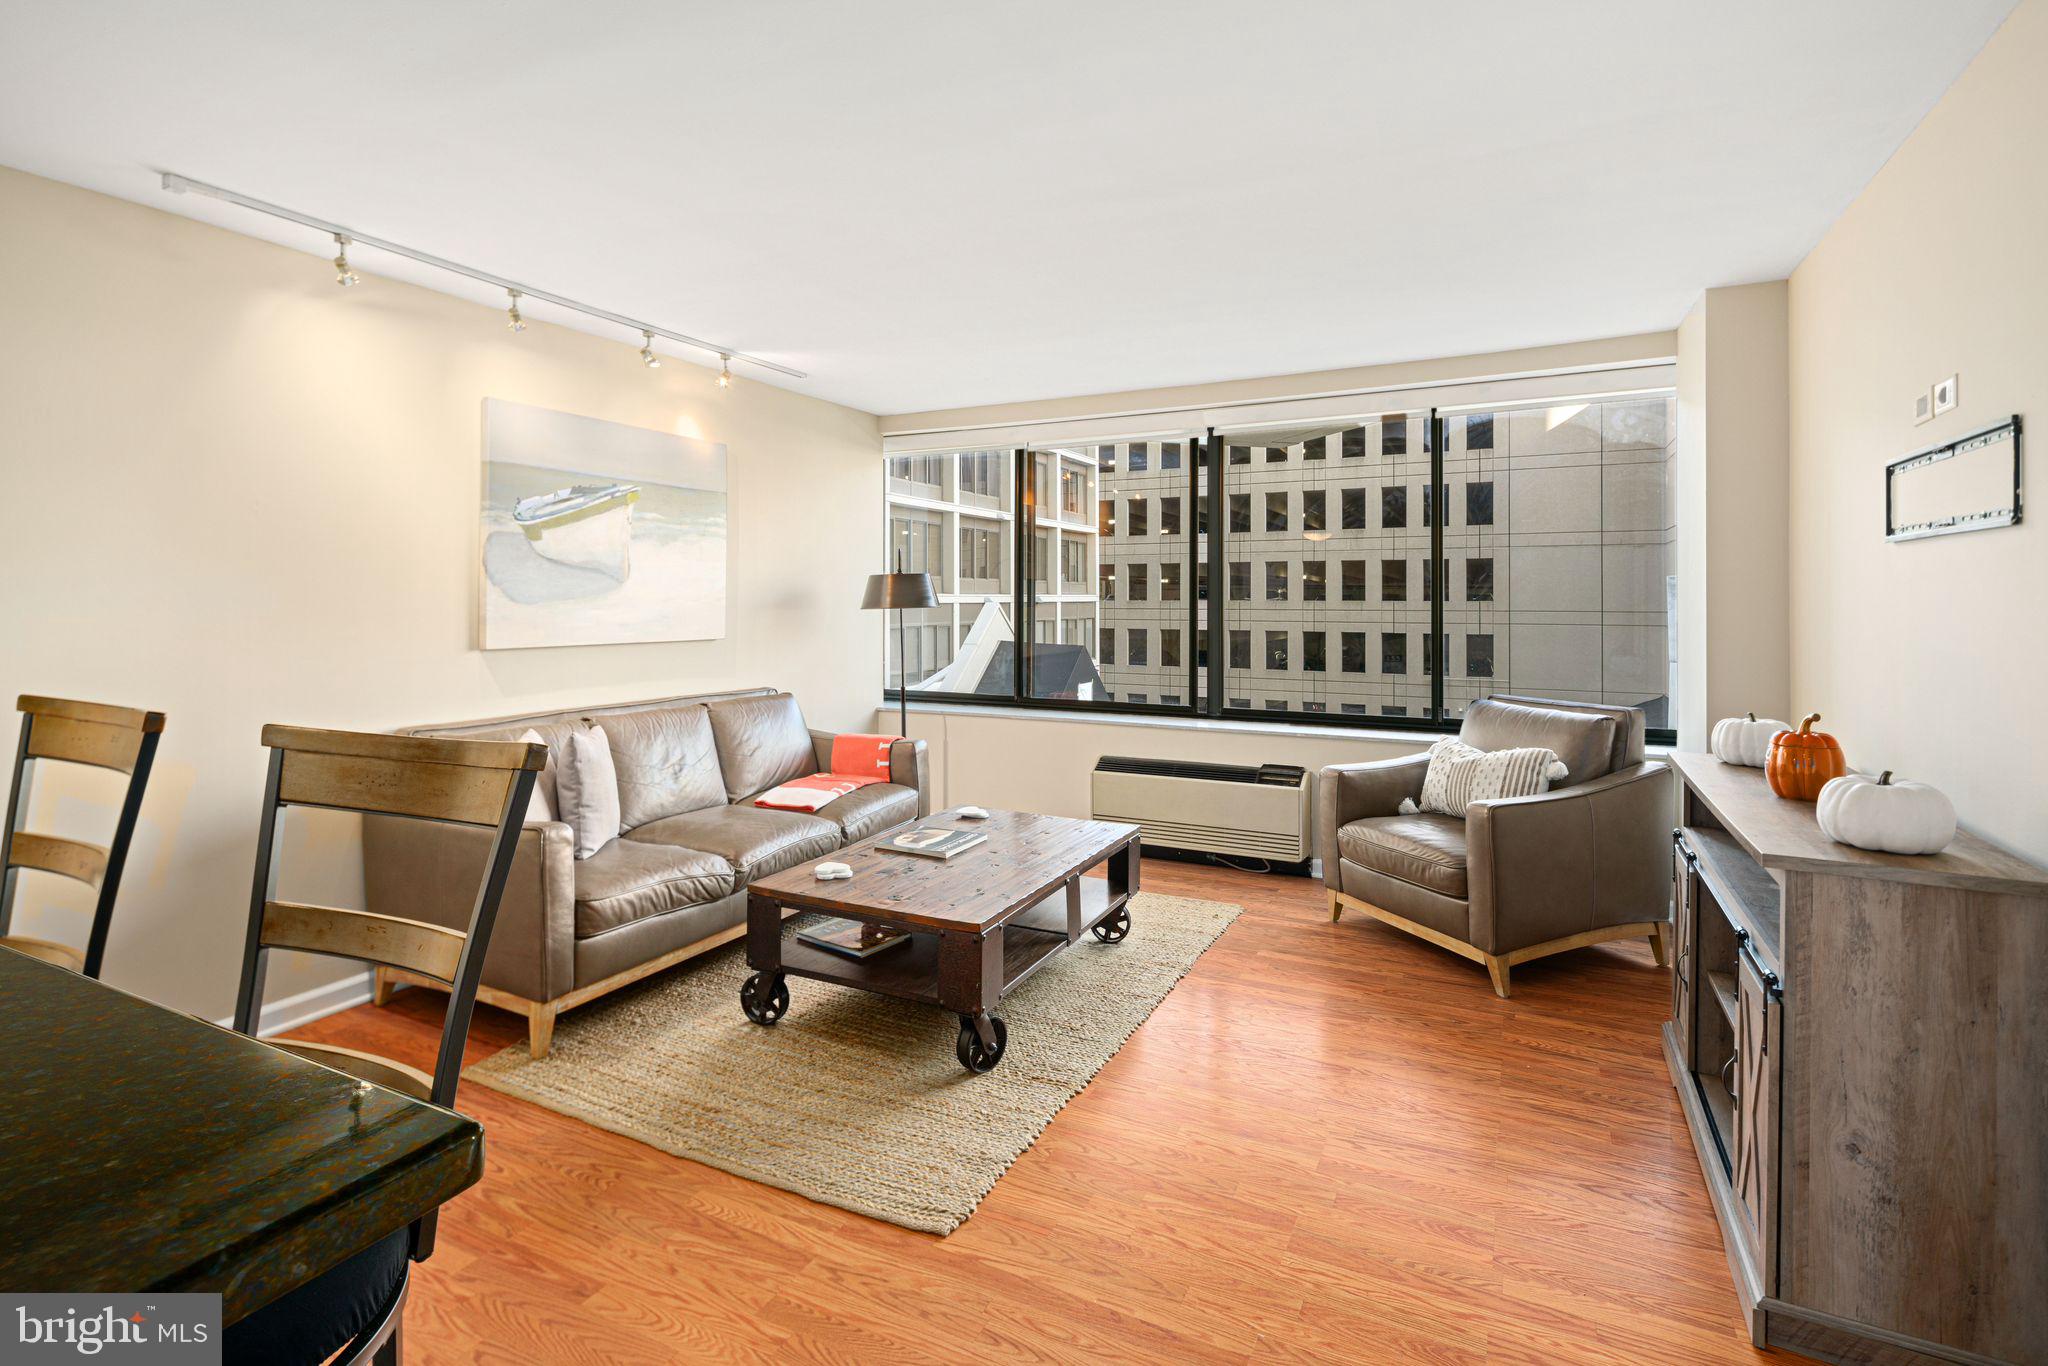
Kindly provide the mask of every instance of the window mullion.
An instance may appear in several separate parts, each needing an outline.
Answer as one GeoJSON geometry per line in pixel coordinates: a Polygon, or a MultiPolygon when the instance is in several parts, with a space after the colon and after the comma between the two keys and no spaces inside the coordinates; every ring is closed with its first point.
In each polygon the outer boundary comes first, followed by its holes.
{"type": "Polygon", "coordinates": [[[1029,538],[1035,534],[1035,503],[1027,501],[1030,484],[1029,452],[1021,448],[1013,451],[1013,546],[1012,701],[1029,696],[1029,659],[1033,598],[1029,576],[1029,538]]]}
{"type": "Polygon", "coordinates": [[[1424,436],[1429,446],[1429,489],[1425,492],[1424,505],[1429,521],[1431,567],[1425,575],[1425,583],[1429,585],[1431,641],[1425,651],[1425,662],[1434,663],[1431,680],[1431,720],[1440,726],[1447,720],[1444,683],[1448,665],[1444,607],[1448,592],[1448,576],[1444,558],[1444,530],[1447,519],[1444,472],[1445,430],[1437,409],[1431,408],[1424,436]]]}

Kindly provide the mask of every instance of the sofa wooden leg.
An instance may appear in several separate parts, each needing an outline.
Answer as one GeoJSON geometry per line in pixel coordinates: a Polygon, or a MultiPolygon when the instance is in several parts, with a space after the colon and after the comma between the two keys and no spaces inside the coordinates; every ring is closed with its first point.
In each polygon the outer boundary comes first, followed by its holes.
{"type": "Polygon", "coordinates": [[[385,967],[376,966],[373,973],[373,987],[372,1004],[380,1007],[388,1004],[396,990],[396,985],[385,967]]]}
{"type": "Polygon", "coordinates": [[[1327,894],[1331,920],[1334,924],[1340,920],[1343,910],[1343,905],[1335,889],[1328,889],[1327,894]]]}
{"type": "Polygon", "coordinates": [[[549,1004],[534,1003],[529,1009],[529,1050],[531,1059],[538,1060],[546,1058],[550,1052],[557,1011],[555,1007],[549,1004]]]}
{"type": "Polygon", "coordinates": [[[1671,926],[1664,922],[1658,922],[1649,938],[1656,964],[1661,968],[1669,966],[1669,941],[1671,926]]]}
{"type": "Polygon", "coordinates": [[[1510,965],[1505,957],[1488,955],[1485,960],[1496,995],[1506,999],[1510,994],[1509,978],[1510,965]]]}

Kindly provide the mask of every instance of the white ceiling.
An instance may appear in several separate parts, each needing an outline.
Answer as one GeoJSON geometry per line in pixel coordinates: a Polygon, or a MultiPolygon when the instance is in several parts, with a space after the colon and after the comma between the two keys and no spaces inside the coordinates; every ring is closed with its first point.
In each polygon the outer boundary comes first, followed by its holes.
{"type": "MultiPolygon", "coordinates": [[[[2013,0],[1528,0],[1112,3],[1102,0],[546,4],[541,1],[0,0],[0,162],[330,256],[316,234],[156,185],[171,169],[810,371],[788,386],[880,413],[1305,371],[1671,328],[1704,286],[1785,276],[1983,45],[2013,0]]],[[[363,251],[361,267],[497,303],[488,291],[363,251]]],[[[534,304],[530,316],[586,325],[534,304]]]]}

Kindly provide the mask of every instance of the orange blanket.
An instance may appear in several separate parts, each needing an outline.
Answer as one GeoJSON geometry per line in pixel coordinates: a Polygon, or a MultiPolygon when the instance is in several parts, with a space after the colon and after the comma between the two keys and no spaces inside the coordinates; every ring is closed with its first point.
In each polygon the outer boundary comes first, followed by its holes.
{"type": "Polygon", "coordinates": [[[814,812],[840,797],[861,787],[883,781],[872,777],[851,777],[834,774],[815,774],[790,780],[756,797],[753,804],[762,808],[807,812],[814,812]]]}
{"type": "Polygon", "coordinates": [[[831,754],[831,771],[794,779],[757,796],[753,804],[760,808],[814,812],[838,798],[867,785],[888,781],[890,774],[890,748],[896,737],[876,735],[839,735],[834,738],[831,754]]]}

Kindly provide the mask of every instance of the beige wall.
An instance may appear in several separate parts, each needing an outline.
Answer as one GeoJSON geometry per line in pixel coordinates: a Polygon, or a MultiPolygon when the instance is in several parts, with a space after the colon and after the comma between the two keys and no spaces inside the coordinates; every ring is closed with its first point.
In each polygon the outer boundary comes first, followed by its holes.
{"type": "MultiPolygon", "coordinates": [[[[1009,712],[962,708],[954,710],[912,710],[909,734],[927,741],[931,751],[936,805],[978,804],[1078,817],[1091,815],[1090,788],[1093,765],[1103,755],[1188,759],[1229,764],[1293,763],[1314,770],[1325,764],[1369,761],[1420,752],[1433,736],[1387,740],[1305,728],[1147,723],[1135,720],[1103,721],[1054,713],[1024,716],[1009,712]]],[[[875,723],[893,734],[900,724],[895,708],[877,711],[875,723]]]]}
{"type": "MultiPolygon", "coordinates": [[[[767,682],[794,689],[818,725],[864,725],[874,703],[881,618],[855,610],[861,575],[881,534],[875,418],[744,378],[729,397],[716,393],[708,370],[676,360],[649,372],[625,344],[538,322],[515,338],[494,310],[372,276],[343,293],[321,260],[143,207],[0,169],[0,574],[0,687],[161,708],[170,718],[111,938],[106,977],[117,985],[215,1018],[232,1008],[265,762],[257,728],[270,720],[359,729],[767,682]],[[481,405],[486,395],[721,441],[731,447],[729,636],[719,642],[480,652],[474,648],[481,405]]],[[[119,784],[93,774],[39,786],[33,812],[40,828],[105,839],[119,784]]],[[[350,830],[335,824],[289,834],[301,875],[287,893],[351,897],[360,887],[350,830]]],[[[85,896],[40,874],[24,874],[18,930],[83,942],[85,896]]],[[[340,964],[306,959],[272,969],[272,1001],[343,978],[340,964]]],[[[16,723],[11,709],[0,741],[12,755],[16,723]]]]}
{"type": "Polygon", "coordinates": [[[1951,793],[1963,823],[2036,859],[2048,858],[2048,713],[2041,701],[2048,660],[2042,601],[2048,586],[2048,525],[2033,515],[2018,527],[1894,544],[1883,541],[1883,466],[1900,455],[2021,413],[2037,434],[2048,426],[2048,261],[2042,230],[2048,207],[2048,0],[2025,0],[1942,100],[1793,274],[1790,287],[1791,467],[1790,635],[1793,706],[1823,712],[1854,765],[1936,783],[1951,793]],[[1911,424],[1912,397],[1951,372],[1960,374],[1960,407],[1921,426],[1911,424]]]}
{"type": "Polygon", "coordinates": [[[1706,290],[1678,330],[1679,464],[1677,482],[1680,673],[1677,726],[1680,748],[1704,750],[1713,719],[1752,712],[1761,717],[1791,718],[1787,597],[1787,490],[1789,453],[1786,283],[1779,281],[1706,290]]]}

